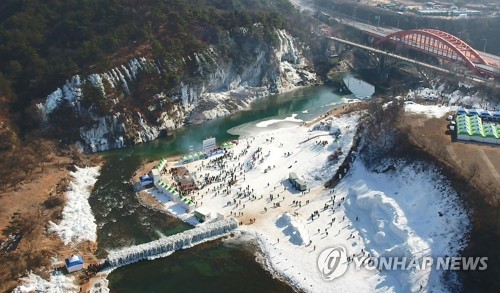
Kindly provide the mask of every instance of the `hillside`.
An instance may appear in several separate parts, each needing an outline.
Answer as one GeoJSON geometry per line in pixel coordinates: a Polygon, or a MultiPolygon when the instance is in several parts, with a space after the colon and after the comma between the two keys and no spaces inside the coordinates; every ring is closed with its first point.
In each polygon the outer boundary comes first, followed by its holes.
{"type": "Polygon", "coordinates": [[[154,139],[186,124],[199,122],[228,114],[247,105],[252,99],[313,82],[315,77],[311,69],[312,59],[321,41],[311,39],[310,18],[301,14],[286,0],[272,1],[199,0],[193,1],[170,0],[158,1],[135,0],[127,1],[59,1],[19,1],[9,0],[0,2],[0,101],[0,109],[3,113],[1,135],[6,138],[0,150],[0,158],[11,156],[14,148],[26,144],[28,139],[40,138],[57,140],[66,146],[77,142],[81,150],[92,151],[120,147],[154,139]]]}
{"type": "Polygon", "coordinates": [[[2,258],[7,265],[1,272],[0,288],[7,290],[16,285],[18,276],[29,268],[36,271],[49,263],[54,251],[69,253],[59,242],[46,245],[53,237],[45,233],[47,220],[60,221],[66,187],[62,184],[71,165],[85,166],[96,162],[82,161],[81,151],[101,151],[148,141],[191,123],[197,123],[231,113],[248,105],[254,99],[315,82],[313,56],[319,53],[321,42],[310,37],[310,19],[296,11],[287,0],[270,1],[258,0],[235,1],[227,0],[164,0],[160,1],[140,0],[118,1],[88,0],[84,1],[38,0],[21,1],[8,0],[0,2],[0,111],[0,180],[2,207],[0,214],[2,229],[2,249],[14,242],[13,251],[4,251],[2,258]],[[38,218],[31,217],[32,212],[39,214],[38,218]],[[45,243],[37,247],[32,243],[45,243]],[[11,234],[21,235],[12,239],[11,234]]]}

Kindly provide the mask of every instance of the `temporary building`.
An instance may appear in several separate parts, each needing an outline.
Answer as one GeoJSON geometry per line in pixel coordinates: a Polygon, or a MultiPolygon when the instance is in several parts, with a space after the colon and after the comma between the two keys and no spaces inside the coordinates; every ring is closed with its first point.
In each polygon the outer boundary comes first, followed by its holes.
{"type": "Polygon", "coordinates": [[[72,273],[83,269],[84,268],[84,264],[83,260],[81,256],[72,255],[71,257],[65,260],[66,266],[67,269],[69,273],[72,273]]]}
{"type": "Polygon", "coordinates": [[[484,142],[489,143],[496,144],[500,142],[499,135],[498,135],[496,126],[489,124],[491,125],[487,125],[484,127],[485,133],[485,135],[484,142]]]}
{"type": "Polygon", "coordinates": [[[468,111],[468,115],[471,116],[475,116],[479,115],[479,111],[476,109],[472,109],[468,111]]]}
{"type": "Polygon", "coordinates": [[[162,158],[157,165],[157,169],[161,172],[167,164],[167,160],[163,158],[162,158]]]}
{"type": "Polygon", "coordinates": [[[492,118],[493,116],[494,115],[490,112],[486,110],[484,110],[480,112],[480,117],[485,118],[492,118]]]}
{"type": "Polygon", "coordinates": [[[153,183],[153,178],[148,175],[143,175],[145,176],[140,177],[140,184],[143,186],[149,185],[149,184],[153,183]]]}
{"type": "MultiPolygon", "coordinates": [[[[470,140],[479,142],[483,142],[495,144],[500,144],[500,135],[499,126],[494,125],[490,124],[484,124],[481,117],[476,115],[472,116],[468,116],[461,114],[462,115],[457,115],[456,120],[457,126],[456,130],[458,140],[470,140]]],[[[494,113],[489,113],[494,116],[496,112],[494,113]]],[[[481,111],[484,117],[484,111],[481,111]]]]}
{"type": "Polygon", "coordinates": [[[295,188],[299,190],[300,191],[305,191],[307,189],[307,185],[306,184],[303,180],[299,179],[298,179],[296,180],[295,181],[295,188]]]}
{"type": "Polygon", "coordinates": [[[204,222],[207,220],[211,219],[211,212],[209,212],[203,209],[199,208],[195,210],[194,213],[195,216],[199,221],[204,222]]]}
{"type": "Polygon", "coordinates": [[[158,169],[155,168],[151,170],[150,175],[153,179],[153,180],[155,183],[155,186],[158,187],[158,185],[156,183],[157,182],[160,180],[160,173],[158,169]]]}
{"type": "Polygon", "coordinates": [[[457,115],[466,114],[464,115],[468,114],[467,110],[463,108],[462,108],[457,111],[457,115]]]}

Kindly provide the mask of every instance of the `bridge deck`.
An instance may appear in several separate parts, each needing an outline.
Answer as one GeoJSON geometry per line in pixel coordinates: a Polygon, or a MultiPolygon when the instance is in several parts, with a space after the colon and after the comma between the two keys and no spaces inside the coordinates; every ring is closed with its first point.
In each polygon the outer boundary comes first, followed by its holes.
{"type": "MultiPolygon", "coordinates": [[[[379,27],[350,19],[346,19],[336,18],[341,23],[353,27],[366,33],[376,38],[383,38],[391,34],[401,31],[400,29],[387,27],[379,27]]],[[[497,75],[500,70],[500,57],[486,52],[476,51],[488,64],[475,64],[481,72],[492,75],[497,75]]],[[[415,64],[420,63],[419,65],[434,69],[439,68],[428,64],[419,62],[406,58],[404,61],[415,63],[415,64]]],[[[358,44],[350,42],[349,45],[358,47],[367,50],[373,51],[371,47],[358,44]]],[[[326,36],[340,42],[346,40],[339,39],[334,37],[326,36]]],[[[378,50],[381,51],[376,53],[384,54],[385,51],[378,50]]],[[[394,54],[390,57],[398,58],[394,54]]],[[[447,72],[451,71],[445,70],[447,72]]],[[[405,58],[400,56],[398,57],[405,58]]]]}

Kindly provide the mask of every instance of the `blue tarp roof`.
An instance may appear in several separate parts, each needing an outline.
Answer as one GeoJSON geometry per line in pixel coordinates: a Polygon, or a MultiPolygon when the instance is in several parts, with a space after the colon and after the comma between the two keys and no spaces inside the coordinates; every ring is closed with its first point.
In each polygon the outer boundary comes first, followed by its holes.
{"type": "Polygon", "coordinates": [[[141,177],[140,176],[140,181],[143,182],[152,182],[153,180],[149,175],[145,175],[141,177]]]}

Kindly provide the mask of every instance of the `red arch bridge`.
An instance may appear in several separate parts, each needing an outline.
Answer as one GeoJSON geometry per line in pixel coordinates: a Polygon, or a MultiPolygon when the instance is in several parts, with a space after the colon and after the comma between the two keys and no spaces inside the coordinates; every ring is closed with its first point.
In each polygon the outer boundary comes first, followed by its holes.
{"type": "Polygon", "coordinates": [[[332,36],[329,29],[322,29],[323,35],[331,40],[362,49],[371,51],[378,54],[387,56],[424,67],[444,72],[456,74],[467,74],[463,72],[452,71],[437,64],[428,64],[404,57],[395,52],[388,52],[384,47],[388,44],[392,44],[399,48],[403,47],[419,51],[436,57],[442,60],[446,60],[464,65],[475,75],[480,77],[487,78],[491,77],[500,78],[500,56],[497,56],[483,52],[479,52],[463,41],[459,38],[448,33],[435,29],[417,29],[404,31],[393,28],[381,27],[377,27],[364,23],[347,21],[343,24],[353,27],[374,38],[372,45],[364,45],[332,36]]]}
{"type": "Polygon", "coordinates": [[[398,31],[387,35],[375,41],[374,46],[379,47],[389,43],[423,52],[435,56],[439,58],[462,63],[472,71],[478,75],[490,75],[495,72],[494,67],[489,66],[488,62],[482,57],[482,55],[469,45],[457,37],[442,31],[434,29],[413,29],[415,30],[398,31]]]}

